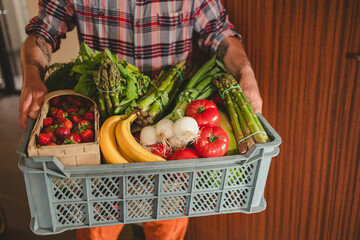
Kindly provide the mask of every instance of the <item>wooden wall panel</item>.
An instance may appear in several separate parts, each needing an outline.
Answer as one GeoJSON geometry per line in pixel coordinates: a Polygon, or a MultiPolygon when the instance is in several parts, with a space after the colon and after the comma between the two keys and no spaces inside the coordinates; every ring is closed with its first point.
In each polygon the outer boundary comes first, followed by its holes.
{"type": "Polygon", "coordinates": [[[259,0],[223,0],[231,20],[243,37],[243,41],[257,77],[264,102],[263,114],[283,138],[280,155],[273,159],[268,178],[265,195],[268,205],[266,210],[257,214],[232,214],[191,219],[186,239],[267,239],[360,239],[360,85],[360,63],[350,57],[355,53],[360,53],[360,1],[356,0],[259,0]]]}

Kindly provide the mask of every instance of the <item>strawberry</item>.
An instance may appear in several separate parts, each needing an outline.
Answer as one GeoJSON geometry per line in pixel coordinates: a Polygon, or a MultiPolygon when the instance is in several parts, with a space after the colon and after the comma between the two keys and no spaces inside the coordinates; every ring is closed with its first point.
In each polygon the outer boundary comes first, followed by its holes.
{"type": "Polygon", "coordinates": [[[51,137],[51,142],[57,143],[55,142],[57,142],[57,138],[53,132],[48,132],[50,133],[46,133],[51,137]]]}
{"type": "Polygon", "coordinates": [[[83,120],[81,117],[82,116],[76,115],[75,114],[72,118],[73,123],[77,125],[83,120]]]}
{"type": "Polygon", "coordinates": [[[80,110],[79,109],[78,107],[70,107],[66,109],[66,112],[69,114],[76,113],[80,110]]]}
{"type": "Polygon", "coordinates": [[[46,118],[45,118],[43,123],[44,127],[47,127],[52,125],[53,121],[53,119],[49,117],[48,117],[46,118]]]}
{"type": "Polygon", "coordinates": [[[52,142],[48,144],[45,146],[49,146],[58,145],[54,142],[52,142]]]}
{"type": "Polygon", "coordinates": [[[89,112],[87,112],[86,114],[85,112],[83,119],[86,120],[90,121],[94,121],[94,117],[93,113],[89,112]]]}
{"type": "Polygon", "coordinates": [[[64,127],[59,127],[56,132],[57,137],[61,140],[64,140],[66,135],[67,135],[71,132],[70,131],[68,128],[64,127]]]}
{"type": "Polygon", "coordinates": [[[82,101],[80,99],[76,98],[72,101],[72,105],[76,106],[80,108],[84,106],[84,105],[82,101]]]}
{"type": "Polygon", "coordinates": [[[74,97],[69,95],[70,96],[65,96],[65,100],[70,103],[72,103],[72,102],[74,99],[74,97]]]}
{"type": "Polygon", "coordinates": [[[78,127],[75,127],[73,130],[73,132],[79,135],[80,133],[80,131],[78,127]]]}
{"type": "Polygon", "coordinates": [[[60,105],[62,109],[66,109],[71,106],[70,105],[68,102],[64,101],[63,100],[60,104],[60,105]]]}
{"type": "Polygon", "coordinates": [[[61,124],[66,122],[65,121],[68,119],[64,118],[58,118],[57,120],[57,124],[61,124]]]}
{"type": "Polygon", "coordinates": [[[82,140],[82,142],[90,142],[94,141],[94,132],[92,130],[88,129],[85,130],[81,132],[80,131],[80,136],[82,140]]]}
{"type": "Polygon", "coordinates": [[[43,129],[45,130],[42,130],[46,133],[52,133],[56,131],[59,126],[57,125],[51,125],[53,126],[49,126],[43,129]]]}
{"type": "Polygon", "coordinates": [[[52,106],[56,106],[56,107],[60,106],[61,99],[58,95],[57,97],[55,97],[51,99],[50,98],[50,103],[52,106]]]}
{"type": "Polygon", "coordinates": [[[79,131],[88,129],[92,130],[93,128],[93,127],[92,123],[87,120],[83,120],[78,124],[78,128],[81,130],[79,131]]]}
{"type": "Polygon", "coordinates": [[[49,113],[50,111],[50,116],[56,118],[57,113],[58,109],[54,107],[51,107],[49,113]]]}
{"type": "Polygon", "coordinates": [[[56,117],[57,119],[62,118],[66,118],[68,115],[68,113],[63,111],[62,109],[59,109],[56,114],[56,117]]]}
{"type": "Polygon", "coordinates": [[[73,144],[80,143],[81,141],[81,137],[77,134],[73,133],[69,133],[69,134],[65,136],[65,138],[64,143],[67,144],[73,144]]]}
{"type": "Polygon", "coordinates": [[[85,114],[86,112],[87,114],[88,110],[87,108],[80,108],[79,112],[78,113],[82,116],[86,115],[85,114]]]}
{"type": "Polygon", "coordinates": [[[73,125],[73,123],[68,119],[66,119],[64,123],[64,127],[68,128],[69,130],[72,129],[73,125]]]}
{"type": "Polygon", "coordinates": [[[51,142],[51,138],[49,134],[45,133],[40,133],[38,139],[39,144],[43,146],[49,144],[51,142]]]}

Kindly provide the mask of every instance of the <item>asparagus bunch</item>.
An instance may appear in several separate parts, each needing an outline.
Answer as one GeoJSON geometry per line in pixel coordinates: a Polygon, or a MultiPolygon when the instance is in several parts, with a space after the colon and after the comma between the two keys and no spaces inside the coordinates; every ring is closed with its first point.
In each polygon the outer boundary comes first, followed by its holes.
{"type": "Polygon", "coordinates": [[[119,86],[121,81],[120,71],[117,67],[110,59],[106,58],[100,66],[98,71],[94,73],[94,81],[97,87],[98,91],[98,101],[101,119],[104,120],[108,117],[114,115],[114,109],[116,109],[120,102],[119,99],[120,90],[119,86]]]}
{"type": "Polygon", "coordinates": [[[249,102],[242,91],[236,80],[230,74],[226,74],[217,80],[214,80],[214,83],[223,97],[225,104],[231,118],[231,122],[233,127],[236,139],[238,143],[238,149],[239,153],[245,153],[256,143],[264,143],[270,141],[270,140],[259,120],[257,116],[254,112],[249,102]]]}
{"type": "Polygon", "coordinates": [[[107,49],[102,53],[98,51],[94,51],[83,42],[80,47],[79,54],[77,58],[72,65],[70,76],[76,77],[77,82],[74,88],[74,91],[89,97],[98,102],[102,122],[108,117],[114,114],[129,114],[136,106],[136,100],[146,92],[151,81],[149,77],[141,73],[138,68],[122,59],[119,59],[117,55],[112,53],[107,49]]]}
{"type": "Polygon", "coordinates": [[[158,120],[162,113],[169,105],[174,99],[177,94],[182,83],[185,79],[184,75],[187,65],[186,61],[181,61],[175,65],[175,67],[167,70],[163,70],[154,82],[154,83],[148,90],[143,97],[138,100],[137,106],[140,111],[140,116],[138,117],[137,124],[140,126],[146,126],[153,123],[158,120]]]}

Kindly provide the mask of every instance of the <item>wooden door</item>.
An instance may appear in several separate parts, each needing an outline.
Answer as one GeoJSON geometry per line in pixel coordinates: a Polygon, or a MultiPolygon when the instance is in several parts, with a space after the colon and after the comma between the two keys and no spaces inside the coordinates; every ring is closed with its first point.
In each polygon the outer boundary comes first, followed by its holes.
{"type": "Polygon", "coordinates": [[[223,0],[232,21],[244,38],[244,43],[258,79],[264,102],[263,114],[281,136],[283,140],[280,150],[280,155],[273,159],[266,186],[265,195],[268,205],[266,210],[257,214],[233,214],[196,218],[191,218],[186,239],[206,240],[217,239],[264,239],[268,240],[295,239],[360,239],[360,82],[360,62],[355,60],[356,54],[360,54],[360,0],[223,0]]]}

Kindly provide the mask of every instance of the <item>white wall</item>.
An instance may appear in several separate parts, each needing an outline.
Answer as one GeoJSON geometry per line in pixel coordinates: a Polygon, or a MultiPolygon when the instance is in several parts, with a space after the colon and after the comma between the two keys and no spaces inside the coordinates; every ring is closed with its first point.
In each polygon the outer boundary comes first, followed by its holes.
{"type": "Polygon", "coordinates": [[[10,41],[11,49],[14,52],[19,51],[22,43],[27,36],[23,30],[27,23],[28,13],[26,2],[25,0],[18,0],[14,1],[4,0],[2,2],[3,10],[6,10],[7,14],[2,16],[6,19],[8,33],[10,41]]]}

